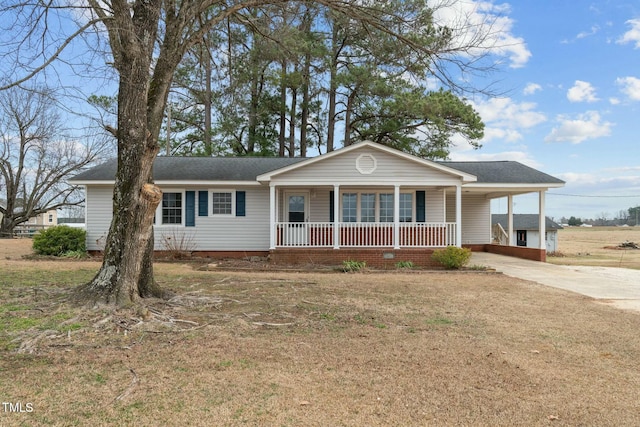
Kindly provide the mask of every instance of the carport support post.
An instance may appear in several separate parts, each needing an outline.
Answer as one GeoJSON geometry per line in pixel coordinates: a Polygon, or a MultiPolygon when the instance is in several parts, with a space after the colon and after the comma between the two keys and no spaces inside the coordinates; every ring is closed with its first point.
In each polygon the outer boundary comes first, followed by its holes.
{"type": "Polygon", "coordinates": [[[508,211],[507,224],[508,228],[507,232],[508,234],[507,245],[509,246],[513,246],[513,195],[508,195],[508,211]]]}
{"type": "Polygon", "coordinates": [[[340,214],[340,185],[334,185],[334,190],[333,194],[334,200],[333,202],[334,206],[334,210],[333,217],[334,215],[333,231],[333,235],[334,249],[340,249],[340,235],[341,233],[339,228],[340,220],[339,222],[340,214]]]}
{"type": "Polygon", "coordinates": [[[546,242],[545,238],[546,230],[546,226],[545,203],[545,190],[539,192],[539,248],[542,250],[546,250],[546,242]]]}
{"type": "Polygon", "coordinates": [[[393,239],[394,249],[400,249],[400,240],[399,236],[400,232],[400,222],[399,224],[400,218],[399,219],[400,211],[400,186],[396,184],[394,187],[394,228],[393,239]]]}
{"type": "Polygon", "coordinates": [[[462,247],[462,195],[461,184],[457,184],[456,187],[456,247],[462,247]]]}

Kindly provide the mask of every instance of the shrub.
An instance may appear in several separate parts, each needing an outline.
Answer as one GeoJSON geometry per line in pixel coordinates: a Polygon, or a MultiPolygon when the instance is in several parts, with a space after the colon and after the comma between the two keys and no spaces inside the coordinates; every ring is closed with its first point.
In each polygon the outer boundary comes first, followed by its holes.
{"type": "Polygon", "coordinates": [[[344,261],[343,262],[343,271],[346,272],[357,272],[365,268],[366,266],[366,262],[362,261],[346,260],[344,261]]]}
{"type": "Polygon", "coordinates": [[[435,250],[432,255],[432,259],[443,265],[447,269],[458,269],[467,264],[471,256],[471,250],[467,248],[462,248],[454,246],[448,246],[447,248],[435,250]]]}
{"type": "Polygon", "coordinates": [[[184,231],[177,229],[173,229],[162,234],[161,239],[161,244],[164,250],[170,258],[179,259],[188,258],[195,249],[196,248],[195,237],[193,234],[184,232],[184,231]]]}
{"type": "Polygon", "coordinates": [[[395,264],[395,265],[397,269],[411,269],[414,267],[414,263],[411,261],[400,261],[395,264]]]}
{"type": "Polygon", "coordinates": [[[37,233],[33,239],[33,248],[36,254],[44,255],[61,256],[69,252],[86,252],[86,231],[78,228],[74,228],[64,225],[60,225],[43,230],[37,233]]]}

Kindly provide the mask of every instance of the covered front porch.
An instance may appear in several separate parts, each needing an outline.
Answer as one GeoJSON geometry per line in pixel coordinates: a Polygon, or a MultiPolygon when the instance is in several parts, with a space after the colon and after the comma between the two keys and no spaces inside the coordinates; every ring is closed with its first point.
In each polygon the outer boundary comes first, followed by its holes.
{"type": "Polygon", "coordinates": [[[462,216],[461,207],[461,186],[446,187],[388,186],[367,187],[350,185],[344,186],[302,188],[298,187],[272,185],[270,195],[270,250],[281,248],[390,248],[394,249],[409,248],[436,248],[451,245],[462,246],[460,226],[462,216]],[[447,213],[447,206],[453,207],[453,212],[447,213]]]}

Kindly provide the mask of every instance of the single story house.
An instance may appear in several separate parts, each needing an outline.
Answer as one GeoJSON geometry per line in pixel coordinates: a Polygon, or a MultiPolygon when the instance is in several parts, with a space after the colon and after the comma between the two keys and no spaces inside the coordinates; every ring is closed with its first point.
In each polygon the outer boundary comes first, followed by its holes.
{"type": "MultiPolygon", "coordinates": [[[[535,214],[513,214],[513,229],[511,235],[511,241],[515,241],[517,246],[533,248],[537,247],[539,240],[539,215],[535,214]]],[[[505,244],[509,242],[507,229],[508,225],[508,214],[493,214],[492,217],[494,243],[505,244]]],[[[546,216],[545,221],[545,247],[547,252],[556,252],[558,249],[558,230],[564,228],[546,216]]]]}
{"type": "MultiPolygon", "coordinates": [[[[513,195],[538,192],[540,202],[540,214],[544,217],[544,196],[547,189],[564,186],[563,181],[517,162],[509,161],[470,162],[428,161],[373,142],[362,142],[312,158],[204,157],[158,157],[154,164],[153,181],[163,190],[163,199],[157,209],[154,230],[156,250],[161,251],[167,238],[190,242],[188,250],[200,255],[218,257],[269,255],[275,263],[337,263],[350,259],[378,266],[392,265],[399,261],[411,261],[418,265],[429,264],[431,251],[448,245],[467,246],[475,250],[490,250],[489,246],[495,246],[498,253],[508,253],[520,250],[520,257],[545,260],[544,241],[535,249],[492,245],[490,201],[495,197],[508,197],[511,209],[513,195]]],[[[98,252],[107,234],[112,216],[112,195],[117,163],[113,159],[78,175],[71,182],[86,188],[86,212],[87,248],[98,252]]],[[[544,222],[540,226],[544,236],[544,222]]]]}

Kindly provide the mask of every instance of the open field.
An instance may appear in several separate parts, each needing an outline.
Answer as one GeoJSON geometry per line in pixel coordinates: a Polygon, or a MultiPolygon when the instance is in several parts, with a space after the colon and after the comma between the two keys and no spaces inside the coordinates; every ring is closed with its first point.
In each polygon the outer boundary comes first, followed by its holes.
{"type": "Polygon", "coordinates": [[[640,314],[598,304],[589,298],[496,274],[479,272],[461,273],[249,273],[198,271],[185,264],[156,264],[157,280],[177,295],[169,301],[149,300],[143,308],[114,310],[106,307],[76,307],[67,302],[70,289],[92,277],[99,265],[95,262],[19,260],[16,248],[0,256],[0,401],[13,404],[0,406],[0,426],[138,425],[233,425],[328,426],[453,425],[522,426],[545,425],[640,425],[640,347],[640,314]]]}
{"type": "Polygon", "coordinates": [[[547,261],[554,264],[595,266],[618,267],[640,269],[640,250],[615,248],[620,244],[626,241],[636,242],[640,246],[640,227],[568,227],[559,231],[559,252],[561,256],[548,256],[547,261]]]}

